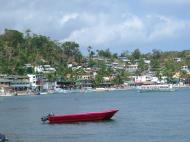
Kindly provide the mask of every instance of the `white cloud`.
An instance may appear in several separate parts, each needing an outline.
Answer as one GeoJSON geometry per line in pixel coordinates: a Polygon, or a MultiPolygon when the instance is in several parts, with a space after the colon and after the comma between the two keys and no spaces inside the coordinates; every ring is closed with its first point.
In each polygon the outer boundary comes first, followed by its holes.
{"type": "MultiPolygon", "coordinates": [[[[109,42],[113,42],[132,43],[138,42],[139,43],[147,43],[159,41],[163,39],[169,39],[179,37],[189,30],[190,30],[190,21],[181,20],[177,20],[172,18],[158,15],[149,15],[144,17],[140,17],[133,15],[129,15],[122,20],[122,21],[115,23],[111,23],[109,22],[111,17],[111,15],[107,15],[104,21],[103,22],[96,17],[97,20],[95,24],[88,27],[81,28],[71,32],[69,36],[65,39],[63,40],[74,40],[84,45],[86,44],[87,45],[91,44],[96,45],[109,44],[109,42]]],[[[119,18],[118,21],[120,20],[119,18]]]]}
{"type": "Polygon", "coordinates": [[[174,43],[182,43],[183,39],[188,39],[190,35],[190,31],[189,8],[190,0],[141,0],[127,1],[123,0],[119,1],[115,0],[105,0],[101,2],[98,0],[90,1],[92,0],[57,0],[56,2],[48,0],[35,0],[31,1],[25,0],[18,0],[2,1],[0,0],[0,32],[6,28],[10,28],[22,31],[22,32],[29,28],[31,29],[33,33],[42,34],[46,35],[56,40],[75,40],[81,45],[92,45],[95,47],[100,48],[104,46],[108,46],[105,48],[114,48],[113,43],[120,45],[135,45],[139,46],[156,45],[161,44],[166,41],[170,41],[176,39],[174,43]]]}
{"type": "Polygon", "coordinates": [[[190,21],[178,20],[173,19],[163,16],[154,16],[160,21],[157,24],[153,25],[152,25],[154,29],[149,36],[148,35],[149,40],[157,40],[165,38],[174,38],[178,37],[182,35],[186,32],[187,32],[186,30],[190,29],[190,21]]]}
{"type": "Polygon", "coordinates": [[[169,4],[173,5],[180,4],[181,5],[190,4],[190,0],[142,0],[145,2],[151,4],[169,4]]]}
{"type": "Polygon", "coordinates": [[[60,20],[60,24],[61,26],[70,21],[71,20],[75,20],[78,16],[78,14],[76,13],[70,13],[72,14],[67,14],[63,15],[61,19],[60,20]]]}

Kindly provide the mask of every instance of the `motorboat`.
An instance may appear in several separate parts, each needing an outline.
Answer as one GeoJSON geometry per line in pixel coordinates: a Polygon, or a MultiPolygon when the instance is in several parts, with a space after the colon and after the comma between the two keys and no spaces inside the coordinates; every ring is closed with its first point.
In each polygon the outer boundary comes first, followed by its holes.
{"type": "Polygon", "coordinates": [[[45,122],[48,121],[50,123],[72,123],[76,122],[93,121],[98,121],[111,119],[111,117],[118,111],[117,109],[113,109],[111,110],[96,112],[92,112],[80,113],[74,114],[58,115],[50,114],[41,118],[41,121],[45,122]]]}

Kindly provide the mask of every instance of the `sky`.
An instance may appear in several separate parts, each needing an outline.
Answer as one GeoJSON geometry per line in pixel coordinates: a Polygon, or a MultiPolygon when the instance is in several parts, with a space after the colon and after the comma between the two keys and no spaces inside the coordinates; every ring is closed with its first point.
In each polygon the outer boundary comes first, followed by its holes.
{"type": "Polygon", "coordinates": [[[87,47],[92,46],[93,50],[108,49],[115,53],[120,53],[127,50],[132,51],[138,48],[143,52],[150,52],[154,49],[158,49],[164,51],[176,50],[179,51],[189,49],[190,51],[190,0],[0,0],[0,33],[3,33],[5,28],[18,30],[23,32],[29,29],[36,34],[41,34],[49,37],[54,40],[57,40],[61,42],[68,41],[74,41],[78,43],[82,52],[87,54],[87,47]]]}

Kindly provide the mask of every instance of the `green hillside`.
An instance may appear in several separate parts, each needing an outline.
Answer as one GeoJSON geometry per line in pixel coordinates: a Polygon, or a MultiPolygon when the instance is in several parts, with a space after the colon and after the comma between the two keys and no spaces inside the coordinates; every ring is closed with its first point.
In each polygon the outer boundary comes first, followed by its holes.
{"type": "Polygon", "coordinates": [[[82,57],[82,56],[79,50],[79,46],[78,44],[74,42],[70,42],[60,43],[56,41],[51,40],[50,38],[45,36],[34,34],[32,34],[30,30],[28,30],[24,33],[14,30],[5,29],[4,33],[0,35],[0,74],[17,74],[22,75],[27,73],[27,71],[22,67],[26,64],[30,64],[34,66],[39,65],[48,64],[56,68],[58,74],[63,69],[66,64],[66,62],[71,61],[80,62],[82,57]]]}

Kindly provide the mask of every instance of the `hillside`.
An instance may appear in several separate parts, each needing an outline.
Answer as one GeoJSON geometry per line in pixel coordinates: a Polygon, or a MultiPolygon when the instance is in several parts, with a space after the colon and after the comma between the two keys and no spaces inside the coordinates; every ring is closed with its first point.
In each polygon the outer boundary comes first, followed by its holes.
{"type": "Polygon", "coordinates": [[[0,73],[3,74],[21,74],[19,75],[26,74],[26,70],[22,67],[26,64],[39,65],[48,64],[52,66],[56,67],[57,70],[61,72],[61,68],[64,68],[65,65],[68,60],[72,60],[75,61],[75,55],[81,55],[78,44],[73,42],[60,43],[56,41],[54,41],[49,38],[45,36],[33,34],[31,34],[30,30],[28,30],[24,33],[15,30],[11,30],[5,29],[4,33],[0,35],[0,73]]]}

